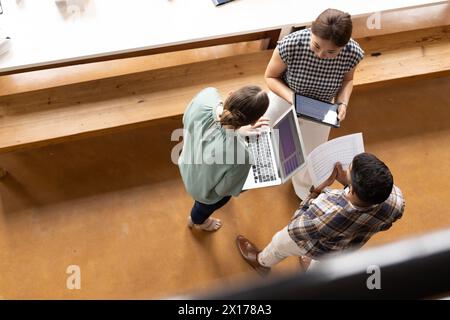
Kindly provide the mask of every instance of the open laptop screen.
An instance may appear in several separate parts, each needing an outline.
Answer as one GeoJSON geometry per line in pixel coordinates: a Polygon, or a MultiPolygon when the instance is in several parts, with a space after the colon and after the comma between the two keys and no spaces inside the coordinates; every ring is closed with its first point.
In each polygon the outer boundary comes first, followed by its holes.
{"type": "Polygon", "coordinates": [[[278,133],[279,145],[279,152],[280,168],[282,177],[286,178],[299,167],[303,165],[305,161],[304,157],[304,153],[302,149],[300,139],[297,130],[296,124],[297,118],[292,109],[292,112],[288,112],[273,128],[276,133],[278,133]]]}

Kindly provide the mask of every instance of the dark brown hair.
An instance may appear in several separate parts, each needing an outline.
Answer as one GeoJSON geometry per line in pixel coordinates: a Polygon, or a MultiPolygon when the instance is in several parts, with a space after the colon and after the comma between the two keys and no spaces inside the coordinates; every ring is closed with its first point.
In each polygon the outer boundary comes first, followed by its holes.
{"type": "Polygon", "coordinates": [[[220,122],[222,126],[229,125],[237,129],[240,127],[255,123],[266,111],[269,104],[269,99],[266,92],[257,86],[245,86],[234,92],[225,100],[223,113],[220,117],[220,122]]]}
{"type": "Polygon", "coordinates": [[[332,41],[337,47],[342,47],[346,45],[349,41],[352,33],[352,22],[350,14],[334,9],[327,9],[318,16],[316,20],[312,24],[312,33],[316,36],[323,39],[332,41]]]}
{"type": "Polygon", "coordinates": [[[374,155],[367,153],[362,153],[356,156],[355,156],[352,162],[351,173],[351,183],[354,191],[360,200],[368,204],[379,204],[385,201],[391,194],[393,187],[393,177],[388,167],[374,155]]]}

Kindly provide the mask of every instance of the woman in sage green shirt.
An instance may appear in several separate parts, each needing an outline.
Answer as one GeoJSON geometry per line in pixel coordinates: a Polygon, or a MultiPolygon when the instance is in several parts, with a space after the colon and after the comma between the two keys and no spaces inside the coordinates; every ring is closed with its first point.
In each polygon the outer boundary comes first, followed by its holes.
{"type": "Polygon", "coordinates": [[[251,165],[250,157],[245,141],[237,131],[240,127],[254,129],[267,123],[267,119],[260,119],[267,109],[269,102],[267,94],[257,86],[246,86],[230,94],[224,103],[216,88],[207,88],[198,93],[190,103],[183,116],[184,134],[183,148],[179,160],[179,167],[182,178],[187,191],[195,200],[188,222],[190,227],[195,226],[203,230],[210,231],[218,230],[221,226],[221,221],[210,217],[214,211],[226,204],[232,196],[238,196],[242,190],[251,165]]]}

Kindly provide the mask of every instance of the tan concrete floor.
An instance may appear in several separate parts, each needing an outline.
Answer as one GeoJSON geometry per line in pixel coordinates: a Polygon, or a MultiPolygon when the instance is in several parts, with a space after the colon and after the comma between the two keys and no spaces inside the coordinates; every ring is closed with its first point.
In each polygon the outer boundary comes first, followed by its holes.
{"type": "MultiPolygon", "coordinates": [[[[170,160],[171,149],[176,143],[169,140],[173,129],[180,127],[180,118],[157,121],[150,127],[0,156],[0,163],[11,173],[0,182],[1,205],[0,218],[0,298],[17,299],[68,299],[157,298],[218,288],[239,283],[247,279],[258,280],[256,276],[240,257],[235,247],[234,238],[239,233],[246,235],[261,247],[268,243],[274,233],[285,226],[298,204],[291,185],[250,191],[233,200],[215,215],[224,221],[223,229],[213,234],[189,231],[185,221],[193,201],[185,192],[176,167],[170,160]],[[81,290],[67,290],[66,285],[66,268],[73,264],[81,267],[81,290]]],[[[450,226],[450,215],[448,211],[450,168],[450,77],[363,90],[354,93],[347,118],[341,129],[332,131],[332,137],[363,131],[366,151],[376,154],[389,165],[394,174],[396,184],[403,190],[407,203],[405,215],[392,229],[374,237],[366,246],[372,246],[450,226]]],[[[275,274],[297,270],[297,261],[291,257],[275,268],[275,274]]]]}

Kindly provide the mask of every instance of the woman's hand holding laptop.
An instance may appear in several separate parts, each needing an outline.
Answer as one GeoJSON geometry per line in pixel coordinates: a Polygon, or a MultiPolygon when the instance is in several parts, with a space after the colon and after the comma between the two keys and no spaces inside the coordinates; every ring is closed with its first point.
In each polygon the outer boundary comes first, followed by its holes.
{"type": "Polygon", "coordinates": [[[346,118],[347,104],[342,102],[341,103],[337,103],[338,105],[338,118],[340,122],[341,122],[346,118]]]}
{"type": "Polygon", "coordinates": [[[302,117],[315,122],[331,126],[338,128],[340,125],[340,119],[339,115],[345,118],[345,111],[344,103],[335,104],[326,102],[297,94],[296,93],[295,100],[295,108],[299,117],[302,117]]]}

